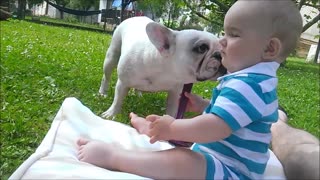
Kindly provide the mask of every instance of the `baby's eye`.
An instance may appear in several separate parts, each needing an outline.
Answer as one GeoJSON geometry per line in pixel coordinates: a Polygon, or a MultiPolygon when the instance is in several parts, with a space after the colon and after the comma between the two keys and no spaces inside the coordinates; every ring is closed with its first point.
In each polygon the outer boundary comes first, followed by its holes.
{"type": "Polygon", "coordinates": [[[232,32],[227,34],[231,37],[238,37],[240,36],[236,33],[232,32]]]}

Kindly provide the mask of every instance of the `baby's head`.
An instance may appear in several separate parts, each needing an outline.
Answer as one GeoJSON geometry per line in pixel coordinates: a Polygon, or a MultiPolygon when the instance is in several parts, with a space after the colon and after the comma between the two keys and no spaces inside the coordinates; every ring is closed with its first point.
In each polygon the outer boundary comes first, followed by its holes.
{"type": "MultiPolygon", "coordinates": [[[[279,63],[283,62],[286,58],[295,48],[302,30],[302,19],[299,11],[291,0],[256,0],[252,1],[246,0],[238,0],[229,10],[225,16],[224,27],[226,35],[222,41],[221,39],[222,51],[222,55],[225,60],[237,61],[230,58],[238,58],[239,62],[238,63],[241,63],[241,57],[244,60],[243,65],[238,64],[238,67],[233,67],[234,71],[242,69],[263,61],[276,61],[279,63]],[[245,59],[250,59],[247,63],[245,59]],[[231,51],[232,46],[233,44],[233,48],[231,51]],[[228,54],[233,56],[228,56],[228,54]]],[[[225,62],[227,66],[232,66],[232,62],[225,62]]]]}

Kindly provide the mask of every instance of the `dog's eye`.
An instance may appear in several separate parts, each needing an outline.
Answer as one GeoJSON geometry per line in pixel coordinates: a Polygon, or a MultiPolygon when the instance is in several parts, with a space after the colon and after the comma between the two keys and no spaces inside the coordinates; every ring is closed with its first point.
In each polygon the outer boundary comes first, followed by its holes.
{"type": "Polygon", "coordinates": [[[198,46],[193,49],[193,51],[197,53],[202,54],[209,50],[209,48],[207,44],[202,44],[198,46]]]}

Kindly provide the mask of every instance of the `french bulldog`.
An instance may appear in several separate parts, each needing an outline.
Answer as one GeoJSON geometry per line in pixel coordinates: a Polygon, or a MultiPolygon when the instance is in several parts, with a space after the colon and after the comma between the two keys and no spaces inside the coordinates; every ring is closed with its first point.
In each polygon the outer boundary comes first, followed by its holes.
{"type": "Polygon", "coordinates": [[[177,112],[180,95],[184,84],[207,80],[215,80],[220,76],[226,73],[226,69],[221,65],[220,46],[217,37],[210,33],[202,31],[192,30],[186,30],[178,31],[172,30],[146,17],[133,17],[122,22],[115,30],[109,47],[107,51],[103,66],[104,73],[99,91],[99,93],[104,95],[109,86],[112,70],[117,66],[117,73],[118,77],[115,89],[115,93],[113,102],[109,109],[102,114],[102,117],[107,118],[113,117],[120,112],[124,99],[130,88],[135,88],[136,90],[149,92],[164,91],[168,92],[166,112],[168,115],[175,116],[177,112]]]}

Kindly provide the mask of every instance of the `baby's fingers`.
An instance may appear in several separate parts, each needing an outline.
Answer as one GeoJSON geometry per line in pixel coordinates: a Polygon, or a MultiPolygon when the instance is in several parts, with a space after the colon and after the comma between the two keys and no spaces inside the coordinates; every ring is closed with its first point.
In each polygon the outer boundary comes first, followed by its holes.
{"type": "Polygon", "coordinates": [[[160,118],[162,116],[156,115],[148,115],[146,118],[147,121],[153,122],[160,118]]]}
{"type": "Polygon", "coordinates": [[[184,95],[190,100],[191,100],[195,99],[195,95],[191,93],[185,92],[184,91],[184,95]]]}
{"type": "Polygon", "coordinates": [[[139,117],[138,115],[132,112],[129,114],[129,118],[131,119],[139,117]]]}
{"type": "Polygon", "coordinates": [[[152,136],[150,139],[150,143],[152,144],[156,142],[157,140],[158,142],[158,140],[157,136],[152,136]]]}

